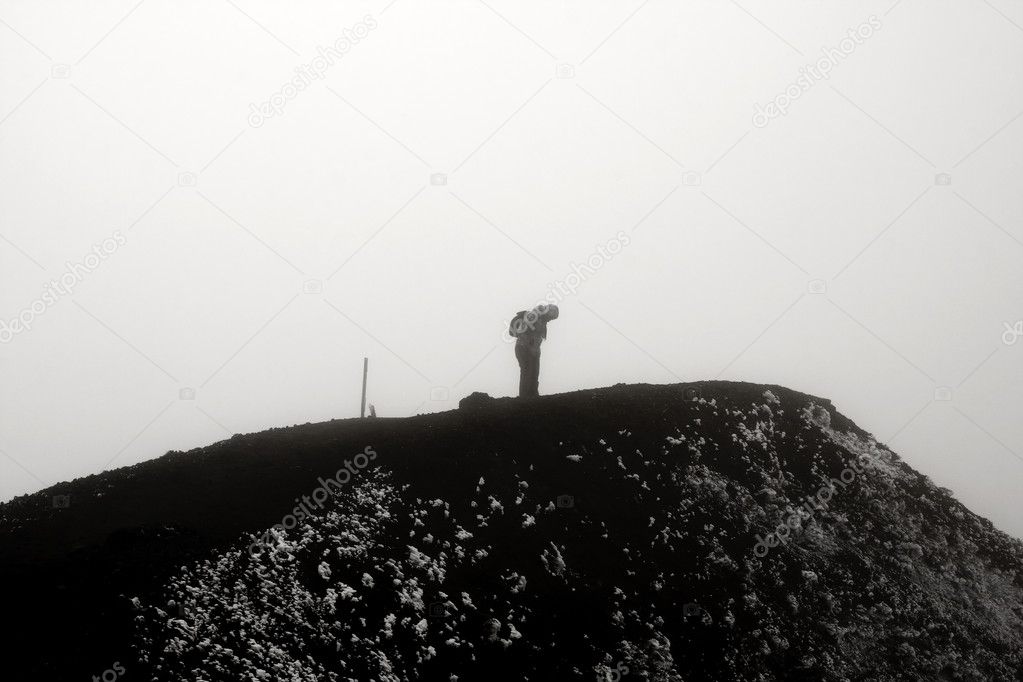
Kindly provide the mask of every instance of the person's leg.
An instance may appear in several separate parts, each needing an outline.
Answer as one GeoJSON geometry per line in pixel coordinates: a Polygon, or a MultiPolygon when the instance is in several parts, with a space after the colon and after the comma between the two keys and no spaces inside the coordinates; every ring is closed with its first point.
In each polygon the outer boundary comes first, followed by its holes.
{"type": "Polygon", "coordinates": [[[520,368],[519,397],[524,397],[528,395],[529,377],[529,365],[528,356],[523,346],[516,344],[515,349],[515,354],[520,368]]]}
{"type": "Polygon", "coordinates": [[[540,353],[538,348],[535,353],[531,354],[530,362],[529,383],[529,387],[530,395],[535,396],[539,396],[538,387],[538,381],[540,365],[540,353]]]}

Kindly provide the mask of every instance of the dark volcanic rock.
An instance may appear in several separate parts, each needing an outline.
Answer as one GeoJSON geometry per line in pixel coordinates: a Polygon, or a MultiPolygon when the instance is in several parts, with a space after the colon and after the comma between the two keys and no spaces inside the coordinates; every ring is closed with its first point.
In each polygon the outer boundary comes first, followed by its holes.
{"type": "Polygon", "coordinates": [[[688,680],[1015,680],[1023,670],[1023,545],[976,516],[821,399],[782,388],[721,381],[667,386],[621,386],[525,400],[474,398],[457,411],[399,419],[347,420],[270,430],[61,485],[0,506],[5,615],[21,628],[8,642],[7,676],[13,679],[87,679],[120,662],[126,680],[688,680]],[[55,494],[71,496],[67,508],[53,508],[55,494]]]}
{"type": "Polygon", "coordinates": [[[468,410],[477,409],[488,406],[493,404],[494,399],[489,394],[482,392],[473,392],[468,396],[460,400],[458,405],[459,409],[468,410]]]}

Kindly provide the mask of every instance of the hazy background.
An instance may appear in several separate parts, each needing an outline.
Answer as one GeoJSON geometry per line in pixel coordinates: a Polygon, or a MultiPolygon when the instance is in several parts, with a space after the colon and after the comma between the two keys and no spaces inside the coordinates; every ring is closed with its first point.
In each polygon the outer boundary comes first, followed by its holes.
{"type": "Polygon", "coordinates": [[[362,356],[370,356],[370,399],[382,417],[450,409],[474,389],[498,396],[516,392],[518,367],[502,335],[512,314],[533,304],[621,230],[632,242],[564,298],[544,351],[540,392],[552,393],[625,382],[668,382],[716,378],[777,383],[822,396],[1001,528],[1023,537],[1018,499],[1023,480],[1023,339],[1006,329],[1023,317],[1023,5],[1009,0],[862,2],[432,2],[275,3],[254,1],[24,2],[0,2],[0,317],[7,322],[41,296],[44,285],[118,229],[128,241],[0,350],[0,500],[69,479],[264,428],[358,415],[362,356]],[[368,15],[376,26],[319,80],[258,127],[249,126],[250,104],[268,100],[299,68],[368,15]],[[751,115],[873,14],[882,27],[765,127],[754,127],[751,115]]]}

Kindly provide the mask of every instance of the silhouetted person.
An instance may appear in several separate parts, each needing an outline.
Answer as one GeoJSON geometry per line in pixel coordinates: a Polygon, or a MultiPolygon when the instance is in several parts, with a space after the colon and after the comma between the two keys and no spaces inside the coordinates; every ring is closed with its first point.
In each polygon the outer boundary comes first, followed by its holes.
{"type": "Polygon", "coordinates": [[[547,322],[559,318],[558,306],[542,304],[529,311],[519,311],[512,320],[509,327],[509,334],[516,338],[515,353],[520,369],[519,397],[527,397],[538,396],[538,384],[541,342],[547,337],[547,322]]]}

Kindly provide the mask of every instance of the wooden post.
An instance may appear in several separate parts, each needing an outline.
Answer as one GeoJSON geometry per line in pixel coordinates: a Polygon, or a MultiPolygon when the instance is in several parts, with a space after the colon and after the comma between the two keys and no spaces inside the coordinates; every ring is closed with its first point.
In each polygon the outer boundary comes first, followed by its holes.
{"type": "Polygon", "coordinates": [[[366,396],[368,365],[368,357],[364,357],[363,372],[362,392],[360,416],[361,418],[365,418],[366,396]]]}

